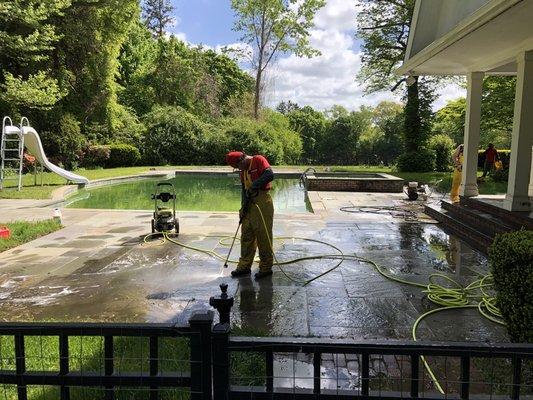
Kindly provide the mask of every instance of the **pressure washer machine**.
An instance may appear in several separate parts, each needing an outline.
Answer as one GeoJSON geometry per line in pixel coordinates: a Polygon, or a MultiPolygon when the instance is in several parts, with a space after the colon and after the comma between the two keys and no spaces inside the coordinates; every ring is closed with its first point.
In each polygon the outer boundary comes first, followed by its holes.
{"type": "Polygon", "coordinates": [[[161,233],[175,231],[176,234],[179,234],[179,222],[176,216],[176,193],[174,185],[169,182],[160,182],[155,185],[155,190],[151,197],[154,202],[154,209],[153,218],[151,222],[151,229],[152,233],[160,232],[161,233]],[[168,207],[168,203],[172,200],[172,207],[168,207]]]}

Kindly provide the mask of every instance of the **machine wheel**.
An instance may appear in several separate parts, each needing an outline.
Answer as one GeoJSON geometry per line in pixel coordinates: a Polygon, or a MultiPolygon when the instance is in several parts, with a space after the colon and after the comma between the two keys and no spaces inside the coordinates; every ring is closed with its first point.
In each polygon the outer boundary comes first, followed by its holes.
{"type": "Polygon", "coordinates": [[[175,231],[176,235],[179,235],[179,222],[176,218],[175,223],[175,231]]]}
{"type": "Polygon", "coordinates": [[[152,218],[151,223],[151,233],[154,234],[156,232],[155,227],[155,222],[152,218]]]}

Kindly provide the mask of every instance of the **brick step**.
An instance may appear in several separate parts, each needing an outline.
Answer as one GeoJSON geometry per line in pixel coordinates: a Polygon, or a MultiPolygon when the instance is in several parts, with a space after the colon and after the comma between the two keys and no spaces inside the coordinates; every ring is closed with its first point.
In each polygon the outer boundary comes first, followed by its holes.
{"type": "Polygon", "coordinates": [[[430,205],[425,205],[425,213],[436,220],[442,223],[443,230],[455,236],[469,244],[471,246],[484,254],[488,254],[488,248],[492,243],[493,239],[489,236],[465,224],[445,210],[438,206],[430,205]]]}
{"type": "Polygon", "coordinates": [[[496,218],[500,219],[504,224],[511,227],[515,230],[519,230],[523,228],[533,230],[533,219],[529,217],[529,213],[523,212],[509,211],[495,205],[473,198],[461,197],[461,205],[489,214],[496,218]]]}
{"type": "Polygon", "coordinates": [[[453,217],[472,227],[490,237],[494,238],[496,234],[510,232],[515,230],[513,227],[506,224],[500,219],[495,217],[490,214],[464,206],[455,204],[445,201],[441,201],[441,207],[449,213],[453,217]]]}

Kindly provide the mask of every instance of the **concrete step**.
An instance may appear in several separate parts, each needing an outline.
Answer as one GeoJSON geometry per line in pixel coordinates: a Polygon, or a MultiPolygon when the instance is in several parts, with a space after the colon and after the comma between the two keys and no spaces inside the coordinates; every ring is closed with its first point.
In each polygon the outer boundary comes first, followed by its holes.
{"type": "Polygon", "coordinates": [[[514,231],[513,227],[506,224],[499,218],[493,216],[493,215],[465,206],[457,204],[453,204],[447,201],[442,201],[441,204],[442,209],[446,210],[450,215],[476,230],[480,231],[486,235],[493,238],[498,234],[514,231]]]}
{"type": "Polygon", "coordinates": [[[436,220],[442,223],[442,228],[447,232],[456,236],[484,254],[488,254],[488,247],[492,244],[493,238],[478,230],[477,230],[466,224],[459,218],[453,215],[448,211],[438,206],[432,205],[425,205],[425,213],[436,220]]]}
{"type": "Polygon", "coordinates": [[[523,228],[533,230],[533,220],[527,212],[512,212],[492,204],[480,200],[475,198],[461,197],[461,205],[489,214],[496,218],[500,219],[504,224],[513,228],[513,230],[519,230],[523,228]]]}

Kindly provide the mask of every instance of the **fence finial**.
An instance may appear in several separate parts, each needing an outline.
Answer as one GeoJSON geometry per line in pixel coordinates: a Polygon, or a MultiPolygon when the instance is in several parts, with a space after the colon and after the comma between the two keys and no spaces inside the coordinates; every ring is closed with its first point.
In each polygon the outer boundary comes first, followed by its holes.
{"type": "Polygon", "coordinates": [[[225,283],[220,284],[221,293],[220,295],[211,297],[208,303],[219,312],[219,319],[221,324],[226,323],[230,324],[230,312],[232,307],[234,303],[234,298],[227,295],[228,285],[225,283]]]}

